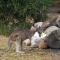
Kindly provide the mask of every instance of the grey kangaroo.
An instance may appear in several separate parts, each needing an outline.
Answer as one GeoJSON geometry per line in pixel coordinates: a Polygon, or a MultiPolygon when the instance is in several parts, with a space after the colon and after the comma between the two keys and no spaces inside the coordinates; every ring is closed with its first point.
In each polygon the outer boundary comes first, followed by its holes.
{"type": "Polygon", "coordinates": [[[18,29],[16,30],[9,35],[8,44],[10,50],[11,47],[13,42],[15,41],[16,43],[16,52],[21,53],[19,52],[23,52],[23,50],[22,45],[24,40],[29,38],[31,41],[31,38],[35,32],[36,30],[24,29],[18,29]]]}

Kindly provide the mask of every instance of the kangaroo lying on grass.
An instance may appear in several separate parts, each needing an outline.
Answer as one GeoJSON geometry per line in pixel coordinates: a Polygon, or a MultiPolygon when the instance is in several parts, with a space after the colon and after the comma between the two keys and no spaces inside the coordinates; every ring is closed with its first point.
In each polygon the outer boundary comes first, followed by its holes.
{"type": "Polygon", "coordinates": [[[35,32],[36,30],[23,29],[17,29],[17,30],[11,33],[9,37],[8,44],[10,50],[11,47],[13,42],[16,41],[16,52],[20,53],[24,51],[23,50],[22,45],[24,40],[29,39],[31,40],[31,38],[35,32]]]}

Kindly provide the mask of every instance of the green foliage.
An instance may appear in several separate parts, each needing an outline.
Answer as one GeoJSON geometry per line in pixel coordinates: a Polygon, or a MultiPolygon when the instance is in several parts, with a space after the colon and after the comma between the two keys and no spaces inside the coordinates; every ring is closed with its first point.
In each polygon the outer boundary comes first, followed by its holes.
{"type": "Polygon", "coordinates": [[[26,16],[32,16],[36,21],[41,20],[43,20],[43,16],[45,16],[47,12],[49,5],[50,7],[51,1],[52,0],[0,0],[0,9],[1,15],[0,13],[0,18],[4,17],[4,21],[5,19],[6,21],[9,16],[11,19],[11,15],[13,18],[16,18],[20,20],[21,22],[21,20],[25,20],[26,16]]]}
{"type": "Polygon", "coordinates": [[[17,13],[16,12],[15,16],[20,17],[19,18],[24,20],[26,17],[26,16],[30,16],[29,15],[33,17],[37,23],[37,21],[39,21],[43,20],[42,21],[45,19],[48,8],[50,6],[51,2],[51,0],[12,0],[14,7],[14,8],[17,13]],[[17,15],[18,13],[18,16],[17,15]]]}
{"type": "MultiPolygon", "coordinates": [[[[44,21],[46,19],[47,16],[46,16],[46,14],[48,11],[48,7],[51,6],[51,2],[52,0],[0,0],[0,23],[1,23],[0,25],[2,24],[3,29],[9,30],[9,31],[14,30],[14,28],[16,28],[16,27],[20,27],[20,28],[27,28],[28,27],[29,28],[31,26],[31,24],[26,24],[25,19],[26,19],[26,17],[30,16],[33,17],[34,21],[37,22],[37,21],[44,21]],[[6,27],[4,27],[5,25],[6,27]],[[12,23],[10,24],[10,23],[12,23]],[[3,23],[3,24],[2,23],[3,23]]],[[[3,31],[2,28],[0,27],[2,32],[3,31]]]]}

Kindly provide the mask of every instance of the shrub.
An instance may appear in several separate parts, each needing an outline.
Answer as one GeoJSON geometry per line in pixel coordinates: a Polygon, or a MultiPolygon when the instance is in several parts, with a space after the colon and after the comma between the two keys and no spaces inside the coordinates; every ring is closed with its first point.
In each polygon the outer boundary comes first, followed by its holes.
{"type": "MultiPolygon", "coordinates": [[[[9,26],[9,29],[6,30],[14,30],[14,28],[16,28],[16,27],[21,27],[21,28],[29,28],[32,25],[28,23],[27,25],[25,20],[26,20],[26,17],[29,17],[29,16],[33,18],[35,22],[38,22],[38,21],[44,21],[46,18],[47,16],[46,13],[48,12],[48,8],[51,5],[51,0],[0,0],[0,23],[3,23],[4,25],[8,27],[9,26]],[[12,24],[10,24],[11,22],[12,24]],[[10,25],[10,26],[9,26],[10,25]]],[[[3,27],[3,24],[2,27],[3,27]]],[[[1,24],[0,24],[1,25],[1,24]]],[[[5,29],[6,29],[6,28],[5,29]]]]}

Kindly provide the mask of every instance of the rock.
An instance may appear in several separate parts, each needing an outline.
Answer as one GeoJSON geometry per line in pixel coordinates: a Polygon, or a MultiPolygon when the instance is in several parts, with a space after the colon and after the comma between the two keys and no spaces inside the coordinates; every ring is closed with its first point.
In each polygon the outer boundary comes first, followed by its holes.
{"type": "Polygon", "coordinates": [[[56,30],[55,30],[44,40],[46,41],[48,46],[51,48],[60,48],[60,29],[56,30]]]}
{"type": "Polygon", "coordinates": [[[48,48],[48,46],[46,42],[43,41],[45,40],[41,40],[38,46],[38,48],[43,49],[48,48]]]}
{"type": "Polygon", "coordinates": [[[38,22],[36,23],[32,26],[31,26],[30,30],[36,31],[40,30],[41,31],[40,29],[43,23],[44,22],[38,22]]]}
{"type": "Polygon", "coordinates": [[[38,48],[43,49],[43,48],[47,48],[47,44],[44,40],[46,36],[46,34],[45,33],[41,33],[40,40],[38,47],[38,48]]]}
{"type": "Polygon", "coordinates": [[[38,22],[34,24],[34,27],[37,28],[41,27],[43,23],[44,22],[38,22]]]}
{"type": "Polygon", "coordinates": [[[50,48],[54,48],[50,45],[54,44],[52,42],[54,41],[55,43],[54,39],[54,35],[52,33],[60,28],[56,27],[57,26],[51,26],[47,28],[44,32],[45,33],[40,35],[42,36],[43,35],[46,37],[42,37],[40,41],[39,48],[47,48],[49,46],[50,48]],[[46,34],[46,35],[45,36],[45,34],[46,34]],[[52,34],[52,35],[51,36],[51,34],[52,34]]]}
{"type": "MultiPolygon", "coordinates": [[[[60,7],[56,6],[51,7],[49,10],[51,11],[49,12],[56,13],[60,13],[60,7]]],[[[59,6],[60,6],[60,5],[59,4],[59,6]]]]}
{"type": "Polygon", "coordinates": [[[48,14],[48,16],[47,20],[42,23],[42,25],[38,30],[40,34],[45,31],[48,27],[52,26],[56,26],[56,20],[58,16],[59,15],[53,14],[48,14]]]}
{"type": "Polygon", "coordinates": [[[55,22],[58,16],[59,15],[50,15],[52,16],[49,15],[46,21],[43,22],[42,27],[43,28],[45,29],[49,27],[50,26],[56,26],[56,23],[55,22]]]}
{"type": "Polygon", "coordinates": [[[31,26],[30,30],[32,31],[36,31],[36,28],[33,26],[31,26]]]}
{"type": "Polygon", "coordinates": [[[48,36],[54,31],[59,29],[59,28],[55,26],[51,26],[49,27],[43,32],[48,36]]]}
{"type": "Polygon", "coordinates": [[[23,44],[27,45],[25,46],[30,46],[31,44],[31,40],[29,39],[27,39],[23,41],[23,44]]]}
{"type": "Polygon", "coordinates": [[[39,33],[38,32],[34,32],[36,33],[32,36],[31,41],[31,47],[37,47],[40,41],[39,33]]]}

